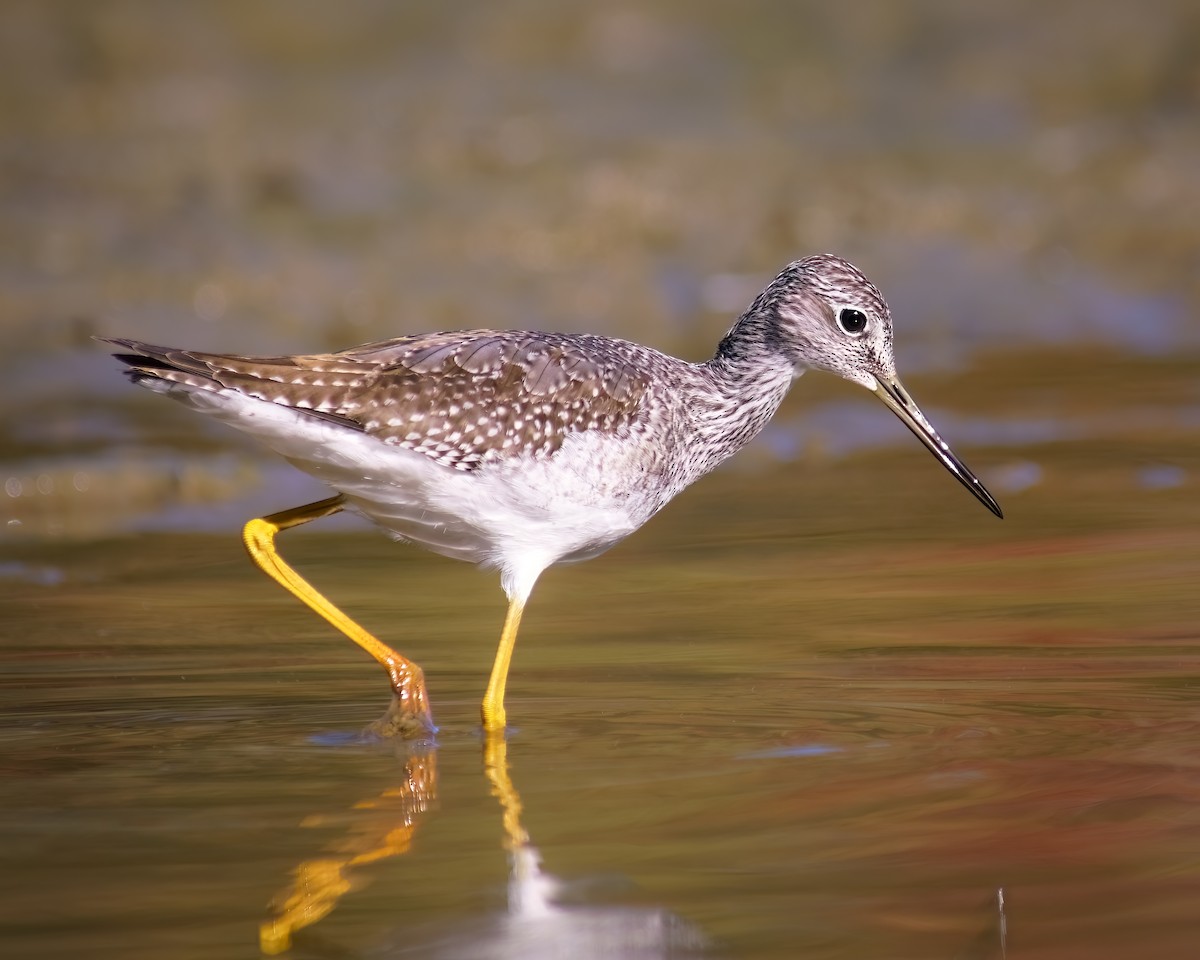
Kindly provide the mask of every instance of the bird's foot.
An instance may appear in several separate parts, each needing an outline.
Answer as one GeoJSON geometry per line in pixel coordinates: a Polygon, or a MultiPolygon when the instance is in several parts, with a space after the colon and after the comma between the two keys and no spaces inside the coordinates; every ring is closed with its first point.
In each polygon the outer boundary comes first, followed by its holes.
{"type": "Polygon", "coordinates": [[[388,665],[392,682],[393,698],[385,714],[366,728],[369,735],[382,738],[400,738],[406,740],[431,740],[437,730],[432,717],[422,671],[408,660],[388,665]]]}
{"type": "Polygon", "coordinates": [[[432,740],[437,730],[427,706],[420,710],[414,710],[411,703],[398,696],[394,696],[383,716],[369,724],[365,732],[369,736],[385,739],[398,738],[408,741],[432,740]]]}

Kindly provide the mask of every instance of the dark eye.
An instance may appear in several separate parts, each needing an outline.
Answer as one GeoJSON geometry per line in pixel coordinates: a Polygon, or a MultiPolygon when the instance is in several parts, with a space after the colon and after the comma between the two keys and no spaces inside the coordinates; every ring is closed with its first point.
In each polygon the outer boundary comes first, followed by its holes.
{"type": "Polygon", "coordinates": [[[866,328],[868,321],[867,317],[862,311],[852,308],[842,308],[838,314],[838,324],[845,333],[852,335],[858,335],[866,328]]]}

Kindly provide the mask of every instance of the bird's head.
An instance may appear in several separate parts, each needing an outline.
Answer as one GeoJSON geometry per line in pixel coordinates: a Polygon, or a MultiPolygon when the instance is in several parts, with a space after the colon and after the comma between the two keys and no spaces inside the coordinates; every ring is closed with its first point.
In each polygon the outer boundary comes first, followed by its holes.
{"type": "Polygon", "coordinates": [[[807,369],[827,370],[876,394],[964,486],[998,517],[1003,517],[1000,507],[983,485],[942,440],[903,386],[896,373],[890,310],[877,287],[848,261],[825,253],[790,263],[757,298],[747,315],[765,318],[774,348],[789,358],[798,374],[807,369]]]}
{"type": "Polygon", "coordinates": [[[849,262],[832,255],[816,255],[792,263],[785,267],[756,300],[751,312],[769,315],[778,340],[777,345],[792,361],[798,372],[807,369],[826,370],[873,391],[880,380],[896,379],[890,311],[879,290],[849,262]]]}

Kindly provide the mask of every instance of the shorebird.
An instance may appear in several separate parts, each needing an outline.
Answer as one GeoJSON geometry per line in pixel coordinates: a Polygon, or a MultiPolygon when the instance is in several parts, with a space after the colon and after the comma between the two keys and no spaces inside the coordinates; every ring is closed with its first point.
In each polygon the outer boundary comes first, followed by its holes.
{"type": "Polygon", "coordinates": [[[827,370],[874,392],[954,476],[997,517],[1004,516],[996,501],[933,428],[896,376],[890,310],[876,286],[844,258],[819,254],[788,264],[749,305],[705,363],[691,363],[629,341],[598,336],[524,331],[473,330],[404,336],[329,354],[265,357],[216,354],[112,338],[131,380],[254,436],[337,492],[328,499],[249,521],[243,537],[252,558],[265,572],[372,655],[387,670],[394,694],[389,731],[414,735],[434,730],[422,670],[347,617],[282,560],[273,544],[276,533],[349,507],[398,539],[499,571],[509,605],[481,710],[485,731],[505,728],[505,685],[522,613],[537,579],[550,565],[591,559],[635,531],[681,491],[746,445],[775,414],[794,379],[809,370],[827,370]]]}

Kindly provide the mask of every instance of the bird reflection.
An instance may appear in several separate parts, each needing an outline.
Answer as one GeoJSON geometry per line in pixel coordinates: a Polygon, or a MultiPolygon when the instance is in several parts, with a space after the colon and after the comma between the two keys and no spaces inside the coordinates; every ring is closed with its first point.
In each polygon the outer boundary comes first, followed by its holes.
{"type": "MultiPolygon", "coordinates": [[[[506,909],[500,913],[455,923],[453,928],[407,928],[369,953],[381,957],[417,956],[453,960],[554,960],[565,957],[591,960],[673,958],[681,960],[704,953],[706,938],[696,927],[664,910],[655,908],[599,907],[560,903],[561,881],[542,869],[541,859],[522,823],[522,802],[509,774],[507,743],[502,734],[488,735],[484,747],[484,771],[502,812],[502,843],[510,861],[506,909]]],[[[356,807],[384,815],[369,817],[329,855],[299,864],[292,883],[272,904],[270,918],[260,926],[262,952],[272,956],[290,948],[295,933],[327,916],[346,893],[363,883],[356,870],[366,864],[407,852],[421,816],[428,811],[437,787],[435,756],[432,751],[409,757],[404,784],[356,807]]]]}
{"type": "Polygon", "coordinates": [[[521,802],[509,775],[506,740],[501,735],[488,738],[484,754],[486,774],[503,811],[504,839],[510,866],[507,909],[503,914],[476,922],[416,948],[410,943],[385,955],[391,957],[417,954],[447,960],[559,960],[566,957],[588,960],[683,958],[699,956],[705,948],[705,937],[696,927],[662,909],[568,905],[557,902],[562,882],[542,869],[540,856],[521,823],[521,802]]]}

